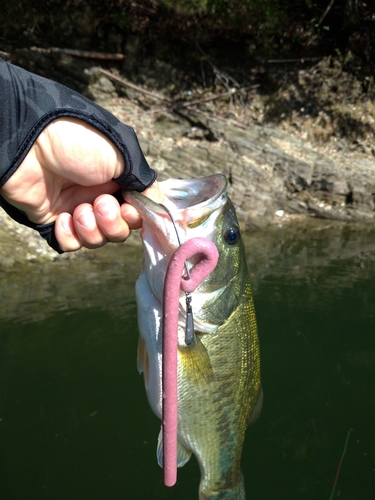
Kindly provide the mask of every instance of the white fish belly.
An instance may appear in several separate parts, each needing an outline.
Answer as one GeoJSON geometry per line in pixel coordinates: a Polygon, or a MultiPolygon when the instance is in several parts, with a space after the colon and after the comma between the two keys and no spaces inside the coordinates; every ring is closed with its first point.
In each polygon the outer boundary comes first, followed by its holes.
{"type": "Polygon", "coordinates": [[[160,302],[156,299],[151,290],[145,273],[142,272],[136,284],[137,311],[140,342],[143,342],[143,356],[138,355],[138,368],[144,375],[147,398],[152,409],[156,415],[160,418],[162,417],[162,348],[161,325],[161,316],[162,312],[160,302]]]}

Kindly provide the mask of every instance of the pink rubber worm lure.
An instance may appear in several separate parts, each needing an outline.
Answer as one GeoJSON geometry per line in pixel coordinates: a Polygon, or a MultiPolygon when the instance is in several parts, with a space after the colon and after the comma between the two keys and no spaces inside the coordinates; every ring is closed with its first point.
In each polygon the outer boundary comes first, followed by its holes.
{"type": "Polygon", "coordinates": [[[166,486],[173,486],[177,479],[177,436],[178,414],[177,361],[178,339],[178,324],[180,289],[189,293],[194,291],[197,287],[215,268],[219,257],[218,250],[213,242],[205,238],[199,237],[188,240],[182,244],[173,254],[167,269],[164,286],[163,309],[163,336],[162,359],[162,375],[163,413],[162,417],[163,439],[163,458],[164,482],[166,486]],[[182,277],[185,261],[197,255],[202,258],[189,272],[189,277],[182,277]]]}

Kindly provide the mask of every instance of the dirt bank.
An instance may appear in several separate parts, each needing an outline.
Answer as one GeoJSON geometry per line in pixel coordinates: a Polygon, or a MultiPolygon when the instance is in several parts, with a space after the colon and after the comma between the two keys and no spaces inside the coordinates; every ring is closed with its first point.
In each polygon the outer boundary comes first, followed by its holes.
{"type": "MultiPolygon", "coordinates": [[[[199,46],[189,46],[193,52],[184,66],[171,46],[168,60],[168,45],[158,43],[145,47],[136,36],[128,40],[121,60],[80,57],[46,48],[22,48],[3,43],[0,54],[9,61],[70,86],[95,100],[135,128],[149,162],[158,172],[159,178],[199,176],[221,171],[229,178],[229,190],[243,224],[250,228],[290,222],[295,218],[314,217],[373,224],[375,219],[375,163],[374,158],[375,90],[374,79],[350,53],[307,60],[257,60],[249,47],[241,45],[241,54],[229,50],[220,57],[216,51],[209,52],[199,46]]],[[[46,249],[27,229],[20,228],[1,213],[0,224],[3,228],[2,253],[9,263],[18,259],[11,251],[13,243],[8,243],[5,234],[12,233],[12,241],[21,239],[21,246],[27,242],[27,250],[21,258],[55,258],[55,253],[46,249]]],[[[186,55],[188,46],[180,53],[186,55]]]]}

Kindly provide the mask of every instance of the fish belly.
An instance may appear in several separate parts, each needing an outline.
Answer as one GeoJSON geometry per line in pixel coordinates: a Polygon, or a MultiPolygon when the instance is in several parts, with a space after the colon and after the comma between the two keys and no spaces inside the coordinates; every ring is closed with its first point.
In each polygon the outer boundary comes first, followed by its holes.
{"type": "Polygon", "coordinates": [[[161,326],[161,305],[152,292],[147,279],[146,274],[142,272],[136,284],[136,294],[139,335],[137,364],[139,372],[143,374],[147,397],[150,405],[155,414],[161,419],[162,415],[162,349],[161,326]]]}

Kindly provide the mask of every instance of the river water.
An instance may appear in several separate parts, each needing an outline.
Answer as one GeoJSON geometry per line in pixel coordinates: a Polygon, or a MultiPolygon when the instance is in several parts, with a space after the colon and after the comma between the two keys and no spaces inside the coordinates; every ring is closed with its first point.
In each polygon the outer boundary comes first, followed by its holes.
{"type": "MultiPolygon", "coordinates": [[[[110,246],[67,261],[41,264],[36,263],[1,271],[0,356],[0,500],[38,500],[197,499],[199,472],[195,459],[179,470],[177,486],[165,488],[155,454],[160,423],[148,407],[141,377],[136,370],[137,325],[134,285],[141,267],[141,248],[136,243],[110,246]]],[[[244,235],[252,280],[260,335],[264,405],[260,419],[247,432],[242,464],[248,497],[252,499],[329,500],[347,437],[350,432],[334,495],[341,500],[373,500],[375,496],[375,354],[374,326],[375,308],[375,234],[370,229],[317,221],[308,225],[276,228],[244,235]]]]}

